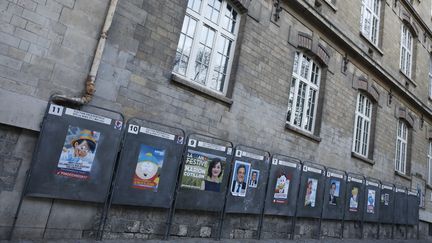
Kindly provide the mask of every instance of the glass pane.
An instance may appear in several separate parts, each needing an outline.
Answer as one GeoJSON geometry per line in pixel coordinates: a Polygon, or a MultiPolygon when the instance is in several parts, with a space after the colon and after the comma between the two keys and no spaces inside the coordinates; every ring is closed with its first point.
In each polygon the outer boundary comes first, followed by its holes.
{"type": "Polygon", "coordinates": [[[302,56],[301,61],[301,69],[300,74],[303,78],[308,79],[309,75],[310,61],[310,59],[306,57],[302,56]]]}
{"type": "Polygon", "coordinates": [[[195,11],[195,12],[199,12],[199,11],[201,4],[201,0],[189,0],[188,3],[188,8],[189,8],[195,11]]]}
{"type": "Polygon", "coordinates": [[[307,85],[303,82],[300,82],[299,85],[299,89],[297,95],[296,108],[295,113],[295,117],[294,124],[298,126],[301,126],[303,120],[304,106],[305,101],[306,89],[307,85]]]}
{"type": "Polygon", "coordinates": [[[309,91],[309,95],[307,111],[307,118],[305,126],[305,129],[309,131],[312,131],[314,116],[315,104],[316,94],[316,90],[310,89],[309,91]]]}
{"type": "Polygon", "coordinates": [[[294,97],[295,93],[296,79],[294,78],[292,78],[291,86],[290,89],[288,105],[287,121],[290,122],[291,122],[291,113],[292,113],[294,97]]]}
{"type": "Polygon", "coordinates": [[[298,72],[298,68],[299,56],[300,55],[297,51],[294,58],[293,71],[294,73],[299,74],[298,72]]]}

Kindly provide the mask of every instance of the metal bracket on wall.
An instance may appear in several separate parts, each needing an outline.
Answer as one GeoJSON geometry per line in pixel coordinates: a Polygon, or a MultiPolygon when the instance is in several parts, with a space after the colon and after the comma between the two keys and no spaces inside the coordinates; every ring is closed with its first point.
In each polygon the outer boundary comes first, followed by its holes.
{"type": "Polygon", "coordinates": [[[275,8],[275,13],[273,14],[274,18],[274,21],[277,22],[279,20],[280,16],[280,12],[282,11],[282,7],[280,5],[280,0],[274,0],[274,4],[273,5],[275,8]]]}

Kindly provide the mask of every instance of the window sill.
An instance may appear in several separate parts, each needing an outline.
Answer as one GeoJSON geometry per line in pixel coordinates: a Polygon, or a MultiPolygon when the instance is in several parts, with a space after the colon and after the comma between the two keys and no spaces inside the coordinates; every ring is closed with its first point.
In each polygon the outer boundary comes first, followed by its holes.
{"type": "Polygon", "coordinates": [[[337,12],[338,9],[337,8],[334,4],[332,4],[330,0],[323,0],[323,2],[324,2],[335,12],[337,12]]]}
{"type": "Polygon", "coordinates": [[[190,89],[206,97],[213,99],[222,103],[228,106],[230,106],[233,104],[233,100],[220,94],[219,94],[199,85],[185,79],[175,74],[172,74],[171,80],[175,83],[182,86],[190,89]]]}
{"type": "Polygon", "coordinates": [[[295,127],[287,123],[285,124],[285,128],[294,132],[304,137],[316,142],[321,142],[321,138],[315,135],[311,134],[310,134],[295,127]]]}
{"type": "Polygon", "coordinates": [[[371,47],[382,56],[384,55],[384,53],[378,46],[373,43],[361,32],[360,31],[360,35],[369,45],[371,47]]]}
{"type": "Polygon", "coordinates": [[[354,152],[351,152],[351,156],[355,158],[371,165],[374,165],[375,163],[374,161],[365,157],[354,152]]]}
{"type": "Polygon", "coordinates": [[[411,177],[404,174],[398,171],[395,171],[395,175],[399,176],[407,180],[411,181],[413,179],[411,177]]]}
{"type": "Polygon", "coordinates": [[[401,72],[403,71],[399,69],[400,72],[405,78],[407,80],[412,84],[413,84],[414,87],[417,87],[418,86],[416,82],[409,77],[403,72],[401,72]]]}
{"type": "Polygon", "coordinates": [[[426,184],[426,188],[431,189],[432,189],[432,185],[428,183],[426,184]]]}

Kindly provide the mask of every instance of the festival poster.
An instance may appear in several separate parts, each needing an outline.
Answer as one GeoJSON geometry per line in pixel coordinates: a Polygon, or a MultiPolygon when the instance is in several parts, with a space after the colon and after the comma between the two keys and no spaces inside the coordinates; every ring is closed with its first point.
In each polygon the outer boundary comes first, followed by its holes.
{"type": "Polygon", "coordinates": [[[151,190],[157,192],[158,187],[160,179],[160,175],[161,171],[164,161],[165,154],[165,150],[152,147],[147,145],[141,144],[134,175],[133,174],[132,187],[136,189],[151,190]]]}
{"type": "Polygon", "coordinates": [[[317,179],[312,178],[308,178],[306,191],[305,198],[304,206],[311,207],[315,207],[316,200],[317,186],[317,179]]]}
{"type": "Polygon", "coordinates": [[[181,180],[180,187],[184,188],[202,190],[217,192],[221,192],[221,184],[223,177],[224,168],[225,164],[225,158],[214,155],[196,151],[192,150],[188,150],[184,167],[181,180]]]}
{"type": "Polygon", "coordinates": [[[98,143],[100,138],[100,133],[96,131],[92,131],[88,129],[83,129],[79,127],[76,127],[69,125],[68,129],[58,163],[57,168],[56,174],[59,175],[79,179],[89,179],[92,166],[94,161],[98,143]]]}
{"type": "Polygon", "coordinates": [[[273,197],[273,203],[281,204],[285,204],[288,203],[288,192],[290,184],[291,178],[292,180],[291,174],[286,173],[283,171],[279,171],[277,175],[274,192],[273,197]]]}
{"type": "Polygon", "coordinates": [[[367,213],[372,213],[372,214],[374,213],[375,203],[375,199],[376,191],[374,190],[368,189],[367,207],[367,213]]]}
{"type": "Polygon", "coordinates": [[[258,170],[252,169],[251,172],[249,182],[249,187],[252,188],[257,188],[258,183],[260,174],[260,171],[258,170]]]}
{"type": "Polygon", "coordinates": [[[248,184],[249,177],[251,164],[246,162],[236,160],[234,166],[233,175],[231,181],[231,194],[234,196],[245,197],[247,192],[248,184]]]}
{"type": "Polygon", "coordinates": [[[335,179],[333,179],[330,181],[329,200],[329,204],[332,205],[337,205],[340,191],[340,181],[335,179]]]}
{"type": "Polygon", "coordinates": [[[349,211],[352,212],[357,212],[358,210],[358,187],[353,187],[351,191],[349,205],[349,211]]]}

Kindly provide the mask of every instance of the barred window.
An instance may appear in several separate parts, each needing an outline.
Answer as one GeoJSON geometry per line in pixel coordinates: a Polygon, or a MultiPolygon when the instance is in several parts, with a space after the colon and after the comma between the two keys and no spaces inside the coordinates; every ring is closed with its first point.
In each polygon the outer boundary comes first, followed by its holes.
{"type": "Polygon", "coordinates": [[[310,133],[314,133],[314,125],[316,118],[317,101],[318,97],[320,81],[321,70],[318,64],[312,60],[312,59],[301,52],[295,52],[294,64],[288,103],[287,121],[286,122],[293,126],[310,133]]]}
{"type": "Polygon", "coordinates": [[[364,95],[359,93],[357,97],[357,102],[355,114],[354,134],[353,139],[354,139],[353,144],[353,149],[352,147],[353,152],[360,155],[364,157],[368,157],[369,149],[369,145],[372,115],[372,103],[369,98],[364,95]]]}
{"type": "Polygon", "coordinates": [[[401,120],[398,121],[397,134],[396,145],[395,166],[395,170],[403,174],[407,173],[406,172],[407,154],[408,138],[408,128],[405,122],[401,120]]]}
{"type": "Polygon", "coordinates": [[[226,94],[231,67],[237,35],[240,17],[237,11],[225,0],[189,0],[181,32],[176,54],[174,65],[173,72],[189,81],[200,85],[211,90],[219,93],[226,94]]]}
{"type": "Polygon", "coordinates": [[[401,36],[401,40],[400,61],[400,68],[403,73],[408,77],[411,78],[412,61],[413,45],[413,38],[412,34],[406,25],[402,25],[401,36]]]}
{"type": "Polygon", "coordinates": [[[374,45],[378,45],[378,39],[380,20],[380,4],[381,0],[362,0],[361,17],[361,31],[364,36],[371,41],[374,45]]]}

